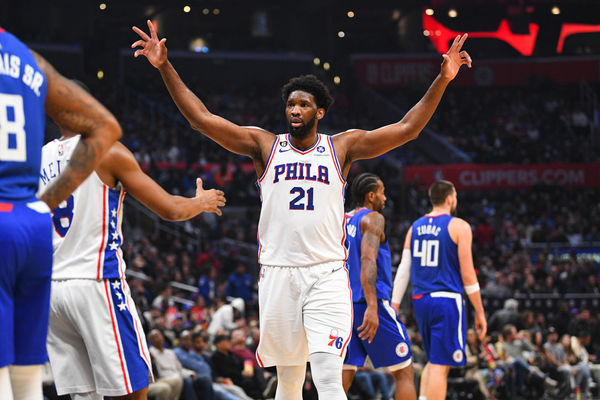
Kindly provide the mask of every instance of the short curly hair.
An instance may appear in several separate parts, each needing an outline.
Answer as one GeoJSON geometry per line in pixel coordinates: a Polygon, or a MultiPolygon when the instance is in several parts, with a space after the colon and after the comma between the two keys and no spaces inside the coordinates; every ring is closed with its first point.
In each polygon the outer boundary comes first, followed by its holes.
{"type": "Polygon", "coordinates": [[[300,90],[304,91],[313,95],[316,101],[317,107],[322,108],[326,111],[332,105],[334,100],[329,91],[328,87],[314,75],[310,74],[300,76],[290,79],[288,83],[283,86],[282,91],[282,98],[285,104],[287,103],[289,96],[293,91],[300,90]]]}

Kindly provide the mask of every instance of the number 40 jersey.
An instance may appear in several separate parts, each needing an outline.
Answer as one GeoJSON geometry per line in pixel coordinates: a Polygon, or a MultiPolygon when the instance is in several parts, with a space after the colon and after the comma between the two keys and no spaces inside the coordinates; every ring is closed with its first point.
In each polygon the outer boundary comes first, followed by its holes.
{"type": "Polygon", "coordinates": [[[411,280],[413,287],[413,295],[419,295],[441,291],[447,291],[459,293],[463,293],[463,288],[456,244],[451,238],[448,231],[448,226],[453,217],[444,213],[443,215],[431,216],[426,215],[415,221],[412,226],[410,247],[412,259],[411,268],[411,280]]]}
{"type": "Polygon", "coordinates": [[[315,144],[306,150],[295,149],[286,133],[277,136],[272,148],[266,168],[259,180],[258,184],[262,205],[258,229],[259,253],[259,263],[268,266],[306,266],[333,261],[346,261],[345,234],[344,193],[346,183],[342,176],[331,139],[328,135],[318,134],[315,144]]]}
{"type": "MultiPolygon", "coordinates": [[[[68,199],[64,201],[52,212],[54,260],[52,280],[75,279],[107,279],[124,277],[125,269],[121,247],[123,240],[121,227],[125,192],[119,182],[115,188],[111,188],[103,183],[94,170],[89,177],[78,187],[68,199]]],[[[42,161],[40,175],[40,192],[64,170],[73,151],[80,139],[79,135],[63,140],[55,140],[45,145],[42,150],[42,161]]]]}

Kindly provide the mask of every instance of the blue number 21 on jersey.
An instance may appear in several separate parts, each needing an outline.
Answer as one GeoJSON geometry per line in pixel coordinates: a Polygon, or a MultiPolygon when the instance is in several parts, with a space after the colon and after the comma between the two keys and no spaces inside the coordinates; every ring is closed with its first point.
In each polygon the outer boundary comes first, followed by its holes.
{"type": "Polygon", "coordinates": [[[312,211],[314,210],[313,197],[313,193],[314,189],[311,187],[305,191],[302,187],[294,187],[290,190],[290,194],[297,196],[291,200],[289,204],[289,210],[307,210],[312,211]],[[306,195],[307,199],[305,203],[303,200],[306,195]]]}

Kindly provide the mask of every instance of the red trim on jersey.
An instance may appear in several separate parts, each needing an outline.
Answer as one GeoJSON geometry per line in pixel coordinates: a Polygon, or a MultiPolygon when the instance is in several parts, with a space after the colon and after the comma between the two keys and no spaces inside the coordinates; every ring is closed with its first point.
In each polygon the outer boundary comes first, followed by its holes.
{"type": "Polygon", "coordinates": [[[12,212],[14,205],[11,203],[0,203],[0,212],[12,212]]]}
{"type": "Polygon", "coordinates": [[[424,217],[429,218],[434,218],[442,216],[449,216],[449,214],[445,213],[444,214],[432,215],[424,215],[424,217]]]}
{"type": "Polygon", "coordinates": [[[112,305],[110,297],[110,292],[108,287],[109,283],[108,280],[104,280],[105,291],[106,293],[108,305],[108,310],[111,317],[112,326],[120,361],[124,379],[127,394],[131,394],[131,389],[127,380],[127,376],[124,363],[120,344],[113,314],[112,305]]]}
{"type": "Polygon", "coordinates": [[[317,134],[317,136],[318,136],[316,141],[312,146],[305,150],[304,151],[296,148],[293,146],[289,138],[289,134],[286,134],[286,138],[291,149],[298,153],[303,155],[307,154],[316,148],[319,143],[320,143],[322,134],[317,134]]]}
{"type": "MultiPolygon", "coordinates": [[[[278,143],[279,143],[281,137],[277,136],[274,143],[273,143],[271,151],[268,159],[267,164],[263,173],[259,178],[257,182],[260,184],[266,175],[268,171],[268,169],[271,163],[274,158],[275,151],[278,143]]],[[[261,196],[261,201],[262,199],[262,194],[261,196]]]]}
{"type": "Polygon", "coordinates": [[[327,141],[330,148],[330,153],[333,159],[335,168],[340,179],[342,183],[346,183],[345,179],[343,178],[341,168],[339,164],[339,161],[335,152],[333,145],[331,141],[331,137],[328,137],[327,141]]]}
{"type": "Polygon", "coordinates": [[[107,189],[106,185],[103,185],[103,206],[102,229],[102,237],[101,244],[99,250],[98,256],[97,271],[97,280],[101,279],[101,266],[103,257],[102,256],[103,251],[105,243],[106,233],[106,190],[107,189]]]}
{"type": "Polygon", "coordinates": [[[259,364],[262,368],[264,368],[264,364],[263,364],[262,360],[259,355],[258,350],[256,352],[256,357],[259,364]]]}
{"type": "Polygon", "coordinates": [[[0,26],[0,33],[2,33],[7,32],[2,28],[0,26]]]}
{"type": "Polygon", "coordinates": [[[413,295],[412,298],[413,299],[417,300],[422,298],[423,296],[423,294],[419,294],[417,295],[413,295]]]}
{"type": "Polygon", "coordinates": [[[343,346],[341,351],[340,356],[343,356],[346,347],[349,342],[351,337],[352,337],[353,319],[353,313],[352,296],[352,292],[350,284],[349,272],[345,265],[344,267],[343,267],[346,273],[347,277],[349,293],[350,293],[350,308],[351,312],[350,327],[348,336],[343,346]]]}

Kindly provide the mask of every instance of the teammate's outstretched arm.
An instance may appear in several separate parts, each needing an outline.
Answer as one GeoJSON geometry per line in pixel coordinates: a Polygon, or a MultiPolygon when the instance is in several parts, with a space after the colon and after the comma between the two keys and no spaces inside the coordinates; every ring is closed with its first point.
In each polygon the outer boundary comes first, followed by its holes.
{"type": "Polygon", "coordinates": [[[481,297],[480,289],[477,277],[475,272],[472,255],[472,233],[470,225],[465,221],[459,218],[453,218],[451,223],[455,224],[457,236],[457,249],[462,281],[466,293],[475,310],[475,325],[479,335],[480,340],[484,340],[487,330],[487,323],[481,297]]]}
{"type": "Polygon", "coordinates": [[[385,239],[384,228],[385,230],[385,218],[378,212],[371,212],[362,218],[360,225],[362,234],[361,247],[361,284],[367,305],[361,325],[358,328],[359,333],[358,335],[361,340],[367,340],[371,343],[376,334],[379,325],[377,295],[376,289],[377,275],[377,257],[380,245],[385,239]]]}
{"type": "Polygon", "coordinates": [[[81,138],[73,152],[67,167],[54,182],[50,184],[41,196],[41,200],[47,203],[51,210],[56,208],[60,202],[66,199],[87,177],[96,168],[111,145],[121,137],[121,128],[114,116],[90,94],[60,74],[39,54],[32,52],[38,65],[46,77],[48,90],[45,105],[46,113],[53,119],[55,123],[72,131],[81,132],[81,138]]]}
{"type": "Polygon", "coordinates": [[[219,207],[225,206],[226,199],[223,192],[215,189],[204,190],[202,186],[202,180],[198,177],[196,195],[193,199],[169,194],[151,178],[142,171],[133,154],[122,143],[118,142],[113,145],[104,158],[97,172],[101,175],[107,173],[121,183],[127,192],[155,213],[165,220],[180,221],[190,219],[203,212],[214,212],[218,215],[223,215],[219,207]]]}
{"type": "Polygon", "coordinates": [[[370,131],[358,130],[352,130],[338,134],[349,136],[340,145],[345,148],[346,159],[350,161],[375,157],[387,152],[407,142],[416,138],[428,122],[436,109],[448,84],[458,73],[461,66],[465,63],[470,69],[472,60],[466,51],[461,49],[468,35],[457,36],[447,53],[442,55],[443,59],[441,66],[441,71],[420,101],[408,111],[404,117],[399,122],[370,131]]]}
{"type": "Polygon", "coordinates": [[[170,94],[180,111],[190,124],[192,128],[201,132],[232,152],[249,156],[254,159],[262,159],[261,149],[268,147],[273,143],[275,136],[259,128],[251,127],[241,127],[223,118],[209,112],[203,103],[183,82],[176,71],[167,58],[166,38],[159,40],[154,26],[149,19],[147,23],[150,32],[150,36],[137,27],[131,28],[142,38],[132,44],[131,48],[142,47],[134,52],[134,56],[144,55],[152,65],[160,71],[163,80],[170,94]],[[261,147],[261,141],[269,143],[261,147]]]}
{"type": "Polygon", "coordinates": [[[401,261],[397,269],[394,281],[392,293],[391,304],[392,307],[399,316],[400,310],[400,305],[408,285],[410,279],[411,269],[411,251],[410,246],[411,240],[412,224],[408,230],[405,239],[401,261]]]}

